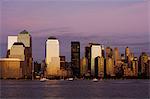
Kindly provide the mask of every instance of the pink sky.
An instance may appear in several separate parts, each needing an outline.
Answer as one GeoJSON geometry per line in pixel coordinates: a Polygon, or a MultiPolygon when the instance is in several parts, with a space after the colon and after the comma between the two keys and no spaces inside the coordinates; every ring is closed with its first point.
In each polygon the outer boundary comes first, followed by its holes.
{"type": "Polygon", "coordinates": [[[68,32],[71,33],[82,33],[82,35],[108,35],[116,33],[119,34],[138,33],[136,34],[144,33],[148,33],[148,1],[144,0],[110,0],[106,0],[104,3],[104,0],[91,2],[85,1],[84,2],[78,1],[74,1],[70,2],[68,1],[64,1],[60,2],[59,0],[56,2],[50,0],[44,1],[38,1],[34,0],[23,2],[7,0],[2,2],[2,31],[9,33],[16,31],[16,32],[25,28],[26,29],[30,31],[40,31],[39,36],[43,35],[44,31],[43,33],[41,30],[46,30],[50,29],[45,33],[46,36],[48,34],[47,32],[55,32],[58,34],[58,28],[66,33],[68,32]],[[52,29],[54,30],[52,31],[50,30],[52,29]]]}
{"type": "MultiPolygon", "coordinates": [[[[71,0],[41,0],[43,1],[35,0],[3,0],[0,7],[1,9],[1,35],[5,38],[1,38],[1,44],[6,43],[8,35],[17,35],[21,31],[25,29],[29,31],[34,38],[46,38],[51,35],[57,36],[61,36],[65,43],[66,38],[64,37],[67,35],[71,35],[74,40],[76,36],[78,37],[82,36],[81,42],[86,42],[82,39],[85,37],[89,37],[89,43],[93,39],[99,40],[93,36],[100,37],[100,39],[104,38],[102,42],[116,42],[120,41],[121,42],[128,43],[132,42],[134,43],[145,42],[149,42],[150,35],[149,34],[150,24],[149,26],[150,20],[150,4],[149,0],[93,0],[95,1],[89,0],[77,0],[79,1],[71,0]]],[[[40,49],[34,54],[40,53],[40,55],[43,55],[44,49],[40,49]],[[39,50],[43,50],[42,54],[39,50]]],[[[38,44],[33,42],[34,47],[36,47],[32,49],[37,49],[38,44]]],[[[2,51],[4,50],[7,48],[3,48],[2,51]]],[[[39,41],[34,41],[37,42],[39,41]]],[[[66,48],[61,48],[64,49],[66,48]]]]}

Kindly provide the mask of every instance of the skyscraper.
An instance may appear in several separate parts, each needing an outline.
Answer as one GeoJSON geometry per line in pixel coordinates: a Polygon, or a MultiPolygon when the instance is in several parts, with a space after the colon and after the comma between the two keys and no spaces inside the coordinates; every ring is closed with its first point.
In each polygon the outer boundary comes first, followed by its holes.
{"type": "Polygon", "coordinates": [[[22,66],[22,69],[23,77],[27,78],[31,78],[32,76],[32,59],[33,61],[32,56],[32,38],[30,34],[25,30],[24,30],[17,35],[19,36],[8,36],[8,46],[7,57],[12,58],[17,58],[21,59],[22,63],[23,63],[25,64],[20,66],[22,66]]]}
{"type": "Polygon", "coordinates": [[[86,57],[82,57],[81,62],[80,68],[80,72],[81,76],[83,76],[87,73],[88,67],[88,62],[86,57]]]}
{"type": "Polygon", "coordinates": [[[102,47],[102,57],[105,58],[105,49],[103,44],[102,47]]]}
{"type": "Polygon", "coordinates": [[[93,75],[94,77],[95,73],[95,58],[99,56],[100,57],[102,57],[102,48],[100,44],[93,44],[95,43],[91,44],[91,75],[93,75]]]}
{"type": "Polygon", "coordinates": [[[88,68],[88,71],[91,71],[91,49],[90,45],[88,46],[86,46],[85,49],[85,56],[87,60],[88,64],[87,63],[88,67],[87,65],[88,68]]]}
{"type": "Polygon", "coordinates": [[[79,76],[80,74],[80,42],[76,41],[72,41],[71,44],[71,66],[73,69],[73,73],[75,76],[79,76]]]}
{"type": "Polygon", "coordinates": [[[129,47],[126,47],[125,50],[125,60],[128,62],[130,54],[130,50],[129,47]]]}
{"type": "Polygon", "coordinates": [[[107,76],[111,76],[111,77],[115,76],[114,71],[114,62],[113,58],[108,57],[106,60],[106,72],[107,76]]]}
{"type": "Polygon", "coordinates": [[[149,69],[150,68],[149,65],[148,59],[149,61],[148,56],[145,52],[142,52],[139,58],[139,72],[143,77],[147,77],[150,76],[149,73],[150,72],[149,69]]]}
{"type": "Polygon", "coordinates": [[[18,40],[16,41],[21,42],[25,45],[25,47],[28,47],[32,48],[32,38],[28,31],[24,30],[18,34],[18,40]]]}
{"type": "Polygon", "coordinates": [[[60,69],[60,60],[59,53],[60,55],[59,43],[58,39],[54,37],[49,37],[46,42],[46,57],[47,71],[47,77],[52,76],[58,76],[58,72],[60,69]]]}
{"type": "Polygon", "coordinates": [[[102,51],[104,47],[103,45],[95,43],[89,43],[89,45],[85,47],[85,57],[87,58],[88,64],[88,70],[90,71],[91,75],[93,75],[94,77],[95,73],[95,58],[99,56],[100,57],[104,56],[104,52],[103,54],[104,51],[102,51]]]}
{"type": "Polygon", "coordinates": [[[138,75],[138,58],[136,57],[134,57],[133,61],[132,59],[132,64],[133,76],[137,77],[138,75]]]}
{"type": "Polygon", "coordinates": [[[8,45],[7,49],[10,50],[14,43],[17,42],[17,36],[8,36],[8,45]]]}
{"type": "Polygon", "coordinates": [[[106,66],[106,75],[108,76],[112,76],[110,77],[114,76],[114,62],[113,51],[111,47],[106,47],[106,62],[105,60],[106,64],[105,62],[106,66]]]}
{"type": "Polygon", "coordinates": [[[29,78],[33,77],[32,76],[32,60],[33,62],[32,55],[32,38],[28,31],[24,30],[18,34],[17,42],[22,42],[24,44],[25,48],[26,52],[25,50],[26,54],[25,52],[25,57],[27,65],[26,64],[27,75],[25,75],[29,78]]]}
{"type": "Polygon", "coordinates": [[[104,58],[103,57],[99,57],[99,56],[95,58],[95,77],[98,77],[103,78],[104,76],[104,58]]]}
{"type": "Polygon", "coordinates": [[[112,48],[108,47],[106,47],[106,58],[107,58],[110,57],[108,58],[113,58],[113,52],[112,48]]]}
{"type": "Polygon", "coordinates": [[[7,53],[6,57],[8,58],[10,53],[10,50],[14,43],[17,42],[17,38],[19,37],[16,36],[8,36],[8,40],[7,49],[7,53]]]}
{"type": "Polygon", "coordinates": [[[26,53],[25,47],[23,43],[21,42],[15,42],[12,47],[11,47],[9,56],[7,56],[11,59],[12,58],[16,58],[20,59],[20,67],[22,71],[21,70],[22,76],[22,78],[28,77],[26,76],[30,74],[27,73],[27,66],[26,53]]]}
{"type": "Polygon", "coordinates": [[[60,56],[60,69],[66,69],[66,60],[65,56],[60,56]]]}
{"type": "Polygon", "coordinates": [[[18,58],[22,61],[25,61],[25,55],[26,51],[25,53],[25,47],[23,43],[21,42],[15,42],[11,48],[10,51],[9,58],[18,58]],[[19,52],[19,53],[18,54],[18,52],[19,52]]]}
{"type": "Polygon", "coordinates": [[[118,47],[114,48],[114,60],[116,66],[119,60],[120,61],[119,49],[117,48],[118,47]]]}

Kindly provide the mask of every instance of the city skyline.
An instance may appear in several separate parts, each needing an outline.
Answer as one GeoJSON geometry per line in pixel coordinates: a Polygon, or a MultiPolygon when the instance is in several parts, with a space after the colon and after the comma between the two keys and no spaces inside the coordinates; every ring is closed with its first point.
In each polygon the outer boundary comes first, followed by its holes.
{"type": "Polygon", "coordinates": [[[149,7],[148,9],[149,1],[147,0],[129,0],[123,1],[125,0],[115,1],[108,0],[106,1],[102,0],[100,1],[96,0],[92,1],[88,0],[89,1],[66,1],[68,0],[60,1],[61,0],[53,1],[54,0],[36,1],[37,0],[31,1],[25,0],[19,1],[18,0],[12,1],[9,0],[1,2],[1,6],[2,10],[1,9],[2,16],[1,14],[2,22],[1,34],[0,51],[0,57],[4,57],[6,55],[7,43],[7,35],[15,35],[24,29],[30,32],[33,38],[33,59],[40,61],[44,58],[44,52],[45,48],[44,44],[46,39],[50,36],[56,36],[60,41],[60,47],[61,55],[66,56],[67,61],[70,61],[70,50],[67,50],[71,47],[70,42],[75,40],[81,42],[81,56],[83,56],[84,51],[84,47],[89,43],[94,42],[106,45],[104,46],[118,47],[121,53],[124,53],[124,49],[127,45],[132,49],[135,54],[139,55],[141,51],[149,53],[149,25],[148,27],[149,19],[148,21],[149,7]]]}
{"type": "Polygon", "coordinates": [[[0,64],[2,72],[1,74],[1,78],[12,78],[16,77],[16,79],[21,78],[32,78],[32,79],[36,78],[39,74],[43,77],[52,78],[62,78],[72,76],[80,78],[80,77],[87,78],[91,78],[95,77],[100,79],[101,78],[118,78],[122,77],[129,78],[140,78],[140,77],[144,78],[148,78],[149,76],[149,66],[150,58],[148,54],[142,51],[139,57],[135,56],[134,52],[128,47],[125,48],[125,54],[119,53],[119,50],[116,46],[113,50],[111,47],[106,47],[106,49],[104,49],[104,45],[96,43],[89,43],[89,45],[85,46],[85,52],[84,56],[80,56],[80,42],[76,41],[71,41],[71,48],[70,46],[71,54],[71,62],[69,62],[65,60],[65,56],[61,56],[60,53],[59,41],[56,37],[52,36],[47,39],[45,43],[45,56],[44,60],[40,63],[34,60],[32,56],[32,37],[27,30],[23,30],[16,36],[8,36],[8,47],[7,54],[6,58],[1,58],[0,60],[0,64]],[[18,71],[13,76],[9,74],[14,70],[18,71]],[[16,69],[12,69],[14,68],[14,65],[16,69]],[[39,66],[41,64],[40,68],[39,66]]]}

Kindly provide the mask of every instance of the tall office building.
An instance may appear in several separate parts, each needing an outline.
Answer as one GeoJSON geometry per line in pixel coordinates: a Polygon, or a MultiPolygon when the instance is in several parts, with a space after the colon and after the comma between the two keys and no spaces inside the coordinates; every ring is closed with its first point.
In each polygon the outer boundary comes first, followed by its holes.
{"type": "Polygon", "coordinates": [[[17,40],[18,42],[22,42],[24,45],[27,51],[26,58],[27,56],[27,61],[31,60],[29,59],[32,58],[32,38],[28,31],[24,30],[18,34],[18,39],[17,40]]]}
{"type": "Polygon", "coordinates": [[[24,30],[18,34],[18,37],[17,42],[22,42],[24,44],[25,48],[26,51],[25,56],[27,63],[26,67],[27,73],[27,75],[25,75],[26,77],[31,78],[32,76],[32,60],[33,62],[32,55],[32,38],[28,31],[24,30]]]}
{"type": "Polygon", "coordinates": [[[108,57],[106,60],[106,75],[108,76],[112,76],[110,77],[115,76],[114,71],[114,62],[113,58],[108,57]]]}
{"type": "Polygon", "coordinates": [[[110,57],[108,58],[113,58],[113,52],[112,48],[108,47],[106,47],[106,58],[107,58],[110,57]]]}
{"type": "Polygon", "coordinates": [[[49,37],[46,42],[46,57],[47,71],[47,77],[52,76],[58,76],[58,72],[60,69],[60,56],[59,58],[60,54],[59,56],[60,52],[59,47],[59,42],[57,38],[53,37],[49,37]]]}
{"type": "Polygon", "coordinates": [[[139,73],[142,74],[143,77],[147,77],[150,76],[149,73],[150,72],[149,69],[150,71],[149,67],[150,69],[149,65],[149,61],[148,63],[149,58],[147,54],[144,52],[142,52],[139,58],[139,73]]]}
{"type": "Polygon", "coordinates": [[[8,41],[7,48],[7,52],[6,56],[8,59],[10,52],[10,50],[14,43],[17,42],[17,38],[19,37],[16,36],[8,36],[8,41]]]}
{"type": "Polygon", "coordinates": [[[17,42],[17,36],[8,36],[8,43],[7,50],[10,50],[14,43],[17,42]]]}
{"type": "Polygon", "coordinates": [[[120,62],[120,58],[119,49],[118,48],[114,48],[114,61],[116,66],[118,62],[119,60],[120,62]]]}
{"type": "Polygon", "coordinates": [[[25,47],[23,43],[21,42],[15,42],[11,48],[10,51],[9,58],[18,58],[22,61],[25,61],[25,55],[26,51],[25,53],[25,47]]]}
{"type": "Polygon", "coordinates": [[[32,49],[32,38],[28,31],[24,30],[18,34],[18,40],[16,41],[21,42],[26,46],[24,47],[31,47],[32,49]]]}
{"type": "Polygon", "coordinates": [[[95,58],[99,56],[100,57],[104,56],[103,50],[104,48],[104,46],[100,44],[94,43],[89,43],[89,45],[85,47],[85,57],[87,58],[88,64],[88,70],[90,71],[91,75],[93,75],[94,77],[95,73],[95,58]]]}
{"type": "Polygon", "coordinates": [[[105,49],[103,44],[102,47],[102,57],[105,58],[105,49]]]}
{"type": "Polygon", "coordinates": [[[98,77],[103,78],[104,76],[104,58],[103,57],[99,57],[99,56],[95,58],[95,77],[98,77]]]}
{"type": "Polygon", "coordinates": [[[93,44],[95,43],[91,44],[91,75],[93,75],[94,77],[95,73],[95,58],[99,56],[100,57],[102,57],[102,48],[100,44],[93,44]]]}
{"type": "Polygon", "coordinates": [[[71,44],[71,65],[73,69],[73,73],[75,76],[79,76],[80,74],[80,42],[74,41],[72,41],[71,44]]]}
{"type": "Polygon", "coordinates": [[[86,74],[88,70],[88,62],[86,57],[82,57],[81,61],[79,62],[81,62],[80,67],[80,75],[82,76],[86,74]]]}
{"type": "Polygon", "coordinates": [[[138,58],[136,57],[134,57],[133,61],[132,59],[132,64],[133,76],[137,77],[138,75],[138,58]]]}
{"type": "Polygon", "coordinates": [[[16,58],[20,59],[21,63],[20,69],[21,67],[22,70],[22,77],[24,78],[29,75],[28,70],[27,62],[26,57],[26,52],[24,44],[21,42],[15,42],[12,47],[11,47],[9,56],[7,57],[12,58],[16,58]]]}
{"type": "Polygon", "coordinates": [[[91,71],[91,47],[90,46],[86,46],[85,49],[85,56],[87,60],[88,64],[87,63],[88,71],[91,71]]]}
{"type": "Polygon", "coordinates": [[[125,60],[128,62],[130,55],[130,51],[129,47],[126,47],[125,50],[125,60]]]}
{"type": "Polygon", "coordinates": [[[66,61],[65,56],[60,56],[60,69],[66,69],[66,61]]]}

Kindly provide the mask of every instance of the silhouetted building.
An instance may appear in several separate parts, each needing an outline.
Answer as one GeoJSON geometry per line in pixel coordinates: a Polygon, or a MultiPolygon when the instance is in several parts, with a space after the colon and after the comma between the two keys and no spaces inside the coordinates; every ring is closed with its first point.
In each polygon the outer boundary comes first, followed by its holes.
{"type": "Polygon", "coordinates": [[[105,58],[105,49],[103,44],[102,47],[102,57],[105,58]]]}
{"type": "Polygon", "coordinates": [[[46,71],[47,67],[45,60],[42,60],[41,65],[41,76],[46,78],[47,74],[47,69],[46,71]]]}
{"type": "Polygon", "coordinates": [[[60,69],[66,69],[66,63],[65,56],[60,56],[60,69]]]}
{"type": "Polygon", "coordinates": [[[71,44],[71,65],[73,69],[73,73],[75,76],[79,76],[80,74],[80,42],[74,41],[72,41],[71,44]]]}
{"type": "Polygon", "coordinates": [[[34,78],[38,78],[40,76],[41,70],[41,64],[36,61],[35,63],[34,61],[34,78]]]}
{"type": "Polygon", "coordinates": [[[91,71],[91,50],[90,46],[86,46],[85,49],[85,57],[87,58],[88,64],[87,63],[88,67],[88,71],[91,71]]]}
{"type": "Polygon", "coordinates": [[[101,55],[101,57],[99,56],[95,58],[95,77],[99,78],[103,78],[104,76],[104,59],[101,55]]]}

